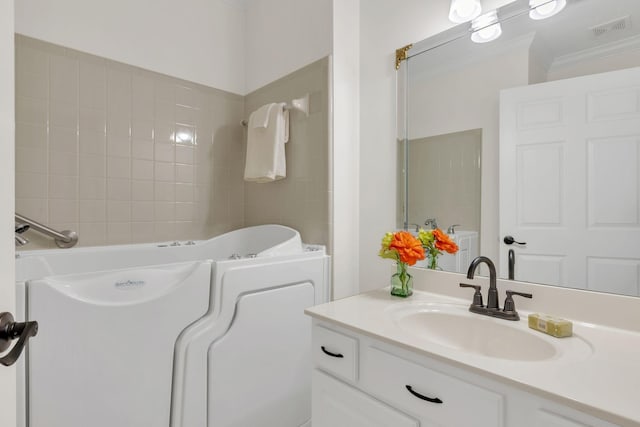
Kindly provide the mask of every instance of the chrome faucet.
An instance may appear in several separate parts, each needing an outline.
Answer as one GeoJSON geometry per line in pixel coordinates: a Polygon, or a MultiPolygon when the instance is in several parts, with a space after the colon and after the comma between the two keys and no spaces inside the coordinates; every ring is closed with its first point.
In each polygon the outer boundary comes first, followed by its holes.
{"type": "Polygon", "coordinates": [[[22,236],[20,235],[25,232],[30,228],[29,224],[19,223],[15,223],[15,229],[14,227],[15,235],[15,246],[18,247],[23,246],[29,243],[29,240],[22,236]]]}
{"type": "Polygon", "coordinates": [[[428,218],[424,223],[424,225],[428,227],[430,229],[434,229],[438,228],[438,224],[437,223],[436,218],[428,218]]]}
{"type": "Polygon", "coordinates": [[[483,256],[479,256],[472,261],[467,272],[467,279],[473,280],[477,267],[482,263],[488,264],[489,272],[489,288],[487,306],[483,305],[481,290],[481,286],[460,283],[460,287],[471,288],[475,289],[472,303],[469,308],[469,311],[479,314],[510,320],[519,320],[519,316],[515,308],[515,304],[512,296],[517,295],[528,298],[532,298],[532,294],[517,292],[509,290],[506,291],[507,296],[504,304],[504,308],[501,310],[498,303],[498,294],[496,280],[496,271],[494,263],[487,257],[483,256]]]}
{"type": "Polygon", "coordinates": [[[408,223],[406,227],[405,226],[405,230],[407,230],[410,228],[408,227],[413,227],[416,233],[419,232],[420,228],[421,227],[417,224],[413,223],[408,223]]]}
{"type": "Polygon", "coordinates": [[[450,234],[455,234],[455,227],[459,227],[461,225],[459,224],[452,224],[454,225],[450,225],[447,230],[447,234],[452,235],[450,234]]]}
{"type": "Polygon", "coordinates": [[[15,233],[15,246],[18,247],[23,246],[29,243],[29,240],[17,233],[15,233]]]}

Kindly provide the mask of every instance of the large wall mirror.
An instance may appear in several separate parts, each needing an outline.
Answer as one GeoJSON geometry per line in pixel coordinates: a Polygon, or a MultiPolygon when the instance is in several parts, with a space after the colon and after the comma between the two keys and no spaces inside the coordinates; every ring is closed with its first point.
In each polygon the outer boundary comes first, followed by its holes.
{"type": "Polygon", "coordinates": [[[470,24],[463,24],[413,45],[398,70],[399,180],[398,228],[413,229],[428,223],[460,237],[473,236],[460,261],[440,263],[444,270],[464,272],[471,256],[482,253],[494,260],[502,278],[637,296],[640,292],[640,0],[568,0],[565,9],[546,19],[531,19],[529,0],[518,0],[497,10],[502,36],[488,43],[472,42],[470,24]],[[505,244],[507,235],[524,244],[505,244]]]}

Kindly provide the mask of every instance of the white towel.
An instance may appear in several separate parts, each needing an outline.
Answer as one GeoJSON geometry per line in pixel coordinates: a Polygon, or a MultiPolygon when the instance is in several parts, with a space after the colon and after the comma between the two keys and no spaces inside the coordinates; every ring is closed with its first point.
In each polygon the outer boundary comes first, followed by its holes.
{"type": "Polygon", "coordinates": [[[269,182],[285,178],[286,174],[285,144],[288,139],[288,110],[284,109],[285,103],[274,103],[265,105],[252,113],[249,119],[248,130],[246,158],[244,178],[247,181],[262,183],[269,182]]]}

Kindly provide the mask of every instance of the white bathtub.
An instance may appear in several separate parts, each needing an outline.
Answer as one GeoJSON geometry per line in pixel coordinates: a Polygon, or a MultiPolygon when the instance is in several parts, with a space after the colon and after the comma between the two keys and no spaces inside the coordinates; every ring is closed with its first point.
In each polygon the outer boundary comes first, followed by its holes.
{"type": "Polygon", "coordinates": [[[240,229],[207,241],[139,245],[19,252],[16,261],[17,288],[26,314],[23,318],[40,322],[39,334],[31,340],[22,368],[27,375],[23,382],[23,425],[30,427],[61,425],[68,427],[146,426],[199,427],[248,426],[273,427],[296,427],[310,424],[310,325],[303,313],[304,308],[329,300],[329,259],[323,247],[303,245],[297,231],[277,224],[240,229]]]}

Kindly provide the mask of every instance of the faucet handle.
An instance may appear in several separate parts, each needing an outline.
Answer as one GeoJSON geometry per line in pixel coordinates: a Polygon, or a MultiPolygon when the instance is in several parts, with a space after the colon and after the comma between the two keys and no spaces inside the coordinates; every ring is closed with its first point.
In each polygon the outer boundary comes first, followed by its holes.
{"type": "Polygon", "coordinates": [[[450,225],[447,230],[447,234],[455,234],[455,227],[459,227],[461,225],[459,224],[452,224],[454,225],[450,225]]]}
{"type": "Polygon", "coordinates": [[[507,290],[506,292],[507,296],[505,300],[504,305],[503,311],[506,312],[515,312],[515,304],[513,299],[512,296],[515,295],[521,296],[527,298],[532,298],[532,294],[528,293],[514,292],[516,291],[507,290]]]}
{"type": "Polygon", "coordinates": [[[465,288],[471,288],[475,289],[475,293],[474,291],[472,306],[475,307],[483,307],[483,298],[481,292],[481,286],[479,285],[474,285],[462,283],[459,283],[460,287],[465,288]]]}

